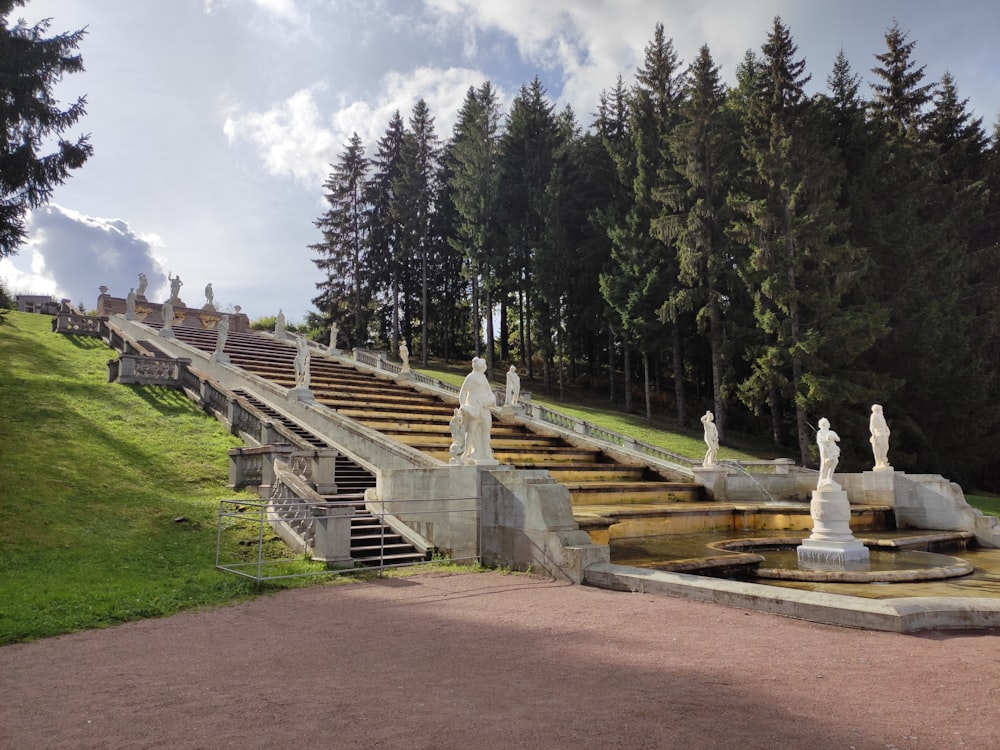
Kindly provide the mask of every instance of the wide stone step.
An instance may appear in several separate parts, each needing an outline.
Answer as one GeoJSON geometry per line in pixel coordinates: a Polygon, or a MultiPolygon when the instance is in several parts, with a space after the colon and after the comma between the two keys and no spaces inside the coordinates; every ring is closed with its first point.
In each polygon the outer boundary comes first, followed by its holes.
{"type": "Polygon", "coordinates": [[[530,467],[536,469],[543,468],[548,469],[552,477],[558,481],[567,483],[606,482],[641,481],[646,471],[645,467],[610,464],[605,464],[562,466],[555,464],[548,466],[537,465],[530,467]]]}
{"type": "MultiPolygon", "coordinates": [[[[511,450],[526,451],[535,451],[543,449],[565,449],[558,438],[528,435],[528,436],[493,437],[491,443],[494,453],[511,450]]],[[[451,446],[452,440],[450,435],[442,435],[398,431],[383,433],[404,444],[421,449],[433,449],[451,446]]]]}
{"type": "Polygon", "coordinates": [[[562,482],[570,491],[573,505],[616,504],[644,503],[653,504],[683,502],[696,502],[702,499],[702,489],[700,485],[694,484],[648,481],[650,482],[584,482],[580,483],[562,482]]]}

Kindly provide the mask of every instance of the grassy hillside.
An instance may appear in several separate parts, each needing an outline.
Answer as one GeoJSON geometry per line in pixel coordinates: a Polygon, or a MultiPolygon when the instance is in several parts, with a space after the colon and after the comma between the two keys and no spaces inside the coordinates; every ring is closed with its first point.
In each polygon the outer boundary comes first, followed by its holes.
{"type": "Polygon", "coordinates": [[[215,518],[219,498],[234,496],[226,487],[228,449],[239,442],[178,392],[163,388],[128,387],[106,383],[106,361],[114,355],[100,340],[51,334],[49,317],[11,313],[0,330],[0,611],[0,644],[148,617],[250,596],[255,590],[250,582],[214,570],[215,518]]]}

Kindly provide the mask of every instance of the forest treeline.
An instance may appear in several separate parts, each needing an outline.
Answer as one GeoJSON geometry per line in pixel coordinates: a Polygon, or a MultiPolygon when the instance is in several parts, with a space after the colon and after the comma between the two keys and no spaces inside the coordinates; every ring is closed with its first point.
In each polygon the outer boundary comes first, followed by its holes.
{"type": "Polygon", "coordinates": [[[531,379],[601,388],[631,411],[669,411],[685,426],[711,408],[724,443],[729,428],[767,436],[808,465],[815,465],[814,424],[825,415],[842,436],[844,469],[871,468],[867,421],[871,404],[882,403],[892,431],[890,460],[898,470],[942,473],[969,486],[996,490],[1000,481],[1000,121],[989,136],[948,74],[929,82],[914,55],[915,44],[896,22],[885,33],[886,50],[875,54],[870,88],[840,53],[820,94],[807,94],[808,73],[788,27],[777,17],[759,52],[747,51],[728,87],[707,46],[686,66],[659,24],[632,82],[620,78],[603,92],[587,127],[569,107],[557,112],[538,78],[523,86],[504,114],[490,81],[469,89],[449,138],[440,137],[425,101],[418,101],[406,122],[397,110],[371,151],[354,133],[323,184],[329,208],[316,220],[323,239],[309,248],[321,275],[311,325],[322,330],[338,322],[342,346],[374,345],[394,351],[406,339],[412,359],[486,357],[491,373],[514,363],[531,379]]]}

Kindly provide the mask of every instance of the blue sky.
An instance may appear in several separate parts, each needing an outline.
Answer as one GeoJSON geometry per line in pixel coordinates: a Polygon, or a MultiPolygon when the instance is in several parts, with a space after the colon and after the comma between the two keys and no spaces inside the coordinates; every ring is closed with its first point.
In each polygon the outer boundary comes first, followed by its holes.
{"type": "Polygon", "coordinates": [[[821,89],[841,47],[857,73],[867,78],[894,18],[916,43],[914,58],[933,82],[948,70],[990,132],[1000,110],[999,2],[995,0],[842,0],[836,3],[807,0],[43,0],[31,0],[13,14],[31,21],[51,17],[53,33],[88,27],[81,49],[87,72],[67,77],[57,90],[63,102],[85,93],[89,114],[75,132],[91,132],[95,156],[55,193],[52,204],[31,214],[29,242],[15,258],[0,261],[0,274],[14,291],[49,293],[94,307],[100,284],[125,297],[141,270],[150,277],[149,298],[166,298],[166,274],[182,276],[184,302],[201,307],[203,287],[211,281],[219,308],[239,305],[253,318],[284,311],[291,322],[304,319],[319,278],[307,246],[321,239],[313,223],[324,209],[322,184],[351,133],[357,131],[371,152],[396,108],[406,119],[419,96],[428,102],[438,135],[447,139],[467,88],[489,78],[506,101],[537,74],[557,105],[571,104],[582,124],[589,124],[601,90],[612,87],[620,72],[629,83],[659,20],[685,63],[706,42],[729,82],[746,49],[759,50],[776,14],[790,27],[816,89],[821,89]]]}

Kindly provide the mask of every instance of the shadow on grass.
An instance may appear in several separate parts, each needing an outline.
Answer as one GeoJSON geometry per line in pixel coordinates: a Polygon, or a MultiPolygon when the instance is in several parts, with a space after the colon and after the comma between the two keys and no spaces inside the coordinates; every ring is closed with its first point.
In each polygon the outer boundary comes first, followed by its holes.
{"type": "Polygon", "coordinates": [[[127,387],[138,397],[159,413],[168,416],[173,416],[181,414],[205,413],[181,391],[163,386],[126,385],[121,387],[127,387]]]}

